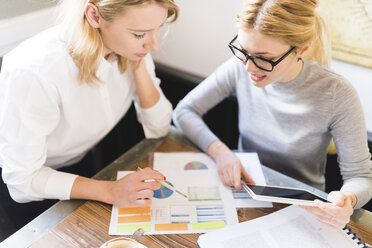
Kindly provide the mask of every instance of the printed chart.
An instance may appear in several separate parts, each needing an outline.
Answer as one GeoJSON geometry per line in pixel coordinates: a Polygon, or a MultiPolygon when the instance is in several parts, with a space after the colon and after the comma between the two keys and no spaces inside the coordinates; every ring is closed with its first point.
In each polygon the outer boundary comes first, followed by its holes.
{"type": "Polygon", "coordinates": [[[186,170],[206,170],[209,168],[206,165],[199,161],[194,161],[187,163],[184,168],[186,170]]]}
{"type": "MultiPolygon", "coordinates": [[[[212,160],[206,155],[202,156],[203,159],[193,159],[193,155],[198,158],[199,153],[187,153],[186,157],[183,153],[154,153],[154,169],[162,172],[169,179],[168,183],[182,192],[187,194],[189,198],[185,198],[163,186],[158,190],[154,191],[154,195],[151,207],[135,208],[125,208],[113,206],[111,218],[109,235],[130,235],[139,228],[142,228],[146,234],[164,234],[187,233],[203,233],[233,224],[237,224],[238,220],[235,208],[234,201],[230,188],[223,185],[219,179],[215,170],[207,170],[209,166],[214,166],[212,160]],[[194,165],[195,168],[201,168],[205,166],[207,169],[198,169],[186,170],[184,165],[196,161],[200,161],[201,165],[194,165]]],[[[128,171],[125,172],[122,171],[118,172],[118,179],[129,173],[137,173],[128,171]]]]}
{"type": "MultiPolygon", "coordinates": [[[[161,184],[161,188],[157,190],[154,191],[154,198],[161,199],[167,198],[171,196],[174,192],[171,190],[167,188],[162,185],[161,184]]],[[[164,181],[166,182],[170,185],[173,186],[173,184],[168,181],[164,181]]]]}
{"type": "MultiPolygon", "coordinates": [[[[172,191],[165,187],[155,191],[151,207],[137,208],[125,208],[113,206],[111,218],[109,235],[130,235],[140,227],[148,234],[202,233],[238,223],[236,211],[235,207],[272,207],[271,202],[262,202],[251,199],[248,193],[243,190],[237,190],[223,185],[218,175],[214,161],[204,153],[189,153],[154,153],[154,168],[164,174],[169,181],[166,181],[180,191],[188,195],[187,199],[172,191]]],[[[257,154],[253,153],[238,153],[236,154],[241,161],[247,172],[256,183],[265,185],[265,181],[257,154]]],[[[131,171],[120,171],[117,178],[121,178],[129,173],[136,173],[131,171]]]]}
{"type": "Polygon", "coordinates": [[[238,190],[233,187],[231,187],[232,192],[233,194],[233,198],[236,199],[252,199],[252,197],[248,194],[246,190],[242,189],[243,190],[238,190]]]}

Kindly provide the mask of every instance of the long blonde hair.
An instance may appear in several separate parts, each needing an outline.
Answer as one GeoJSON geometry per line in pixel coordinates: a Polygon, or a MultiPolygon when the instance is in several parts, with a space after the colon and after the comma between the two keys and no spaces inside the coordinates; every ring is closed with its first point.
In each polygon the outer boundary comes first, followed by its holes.
{"type": "Polygon", "coordinates": [[[244,4],[242,9],[237,16],[237,27],[244,29],[254,29],[266,35],[277,38],[292,46],[300,48],[310,45],[308,50],[304,59],[317,61],[320,64],[328,67],[331,58],[330,41],[325,22],[323,18],[315,11],[318,4],[318,0],[247,0],[244,4]]]}
{"type": "MultiPolygon", "coordinates": [[[[104,55],[104,46],[100,32],[98,29],[91,27],[86,18],[84,12],[86,4],[92,3],[97,7],[101,17],[107,21],[112,21],[118,15],[123,12],[125,8],[130,6],[145,5],[154,2],[168,9],[168,18],[173,17],[168,21],[171,23],[178,19],[179,9],[173,0],[61,0],[59,8],[60,13],[59,20],[62,26],[61,38],[66,44],[68,51],[79,70],[79,82],[91,84],[95,82],[101,82],[96,73],[101,60],[104,55]]],[[[128,60],[122,56],[116,55],[119,70],[122,74],[126,71],[128,64],[128,60]]]]}

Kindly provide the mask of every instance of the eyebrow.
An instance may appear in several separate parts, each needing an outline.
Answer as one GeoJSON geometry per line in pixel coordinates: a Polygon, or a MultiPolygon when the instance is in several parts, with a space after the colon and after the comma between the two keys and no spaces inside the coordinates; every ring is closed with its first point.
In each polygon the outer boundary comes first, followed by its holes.
{"type": "MultiPolygon", "coordinates": [[[[258,53],[254,53],[253,52],[254,56],[260,55],[264,55],[275,56],[275,55],[269,52],[256,52],[258,53]]],[[[239,45],[242,50],[248,53],[248,51],[242,47],[240,43],[238,42],[239,45]]]]}
{"type": "Polygon", "coordinates": [[[152,29],[143,30],[141,29],[132,29],[128,28],[128,30],[135,32],[146,32],[154,30],[152,29]]]}
{"type": "MultiPolygon", "coordinates": [[[[128,28],[129,31],[136,32],[148,32],[153,30],[156,28],[152,29],[134,29],[128,28]]],[[[166,24],[166,20],[165,22],[164,22],[159,26],[161,27],[166,24]]]]}

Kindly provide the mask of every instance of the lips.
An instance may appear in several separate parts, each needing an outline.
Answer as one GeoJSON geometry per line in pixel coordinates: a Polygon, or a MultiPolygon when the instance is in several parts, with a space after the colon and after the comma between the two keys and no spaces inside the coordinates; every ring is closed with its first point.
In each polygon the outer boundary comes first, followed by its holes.
{"type": "Polygon", "coordinates": [[[265,75],[261,76],[258,76],[254,74],[250,74],[250,77],[252,81],[259,82],[263,80],[266,76],[265,75]]]}
{"type": "Polygon", "coordinates": [[[135,55],[141,58],[146,56],[148,54],[146,53],[136,53],[135,55]]]}

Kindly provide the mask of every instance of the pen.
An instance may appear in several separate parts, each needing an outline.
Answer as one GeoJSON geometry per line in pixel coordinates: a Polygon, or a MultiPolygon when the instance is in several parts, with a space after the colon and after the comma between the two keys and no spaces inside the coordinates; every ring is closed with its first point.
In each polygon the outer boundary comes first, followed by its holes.
{"type": "MultiPolygon", "coordinates": [[[[156,180],[158,179],[152,179],[158,182],[163,186],[174,192],[176,192],[186,198],[188,198],[187,195],[179,191],[169,184],[164,181],[156,180]]],[[[138,167],[137,166],[137,171],[145,171],[142,168],[138,167]]]]}

